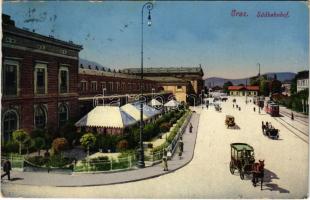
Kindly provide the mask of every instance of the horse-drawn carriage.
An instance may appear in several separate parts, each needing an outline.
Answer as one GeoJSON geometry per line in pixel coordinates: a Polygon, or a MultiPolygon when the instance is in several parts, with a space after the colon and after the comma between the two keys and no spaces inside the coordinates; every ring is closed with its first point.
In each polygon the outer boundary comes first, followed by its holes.
{"type": "Polygon", "coordinates": [[[235,120],[233,116],[229,115],[226,115],[225,123],[227,127],[228,128],[233,127],[237,124],[235,124],[235,120]]]}
{"type": "Polygon", "coordinates": [[[243,143],[232,143],[231,146],[231,152],[230,171],[233,175],[235,173],[233,172],[237,169],[240,175],[240,177],[243,181],[245,173],[246,174],[248,174],[250,173],[252,169],[252,165],[254,164],[255,160],[254,155],[254,151],[253,147],[247,144],[243,143]]]}
{"type": "Polygon", "coordinates": [[[216,111],[221,112],[222,109],[219,104],[214,104],[214,107],[216,111]]]}
{"type": "Polygon", "coordinates": [[[252,182],[255,187],[257,182],[259,177],[261,180],[261,188],[262,190],[262,186],[264,174],[264,161],[259,160],[259,163],[255,163],[254,151],[253,147],[245,143],[233,143],[229,146],[231,146],[231,159],[229,167],[230,169],[231,174],[234,174],[235,170],[238,170],[241,180],[243,180],[246,173],[247,175],[252,174],[252,182]]]}
{"type": "Polygon", "coordinates": [[[279,137],[279,130],[274,128],[269,121],[269,124],[267,121],[265,125],[263,121],[262,123],[262,131],[265,136],[267,136],[272,139],[278,139],[279,137]]]}

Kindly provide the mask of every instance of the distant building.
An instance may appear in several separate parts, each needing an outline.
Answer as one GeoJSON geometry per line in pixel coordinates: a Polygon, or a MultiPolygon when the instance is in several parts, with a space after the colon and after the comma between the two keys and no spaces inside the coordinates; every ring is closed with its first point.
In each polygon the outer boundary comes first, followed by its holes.
{"type": "Polygon", "coordinates": [[[296,76],[297,82],[297,92],[304,90],[309,88],[309,71],[307,70],[299,72],[298,73],[296,76]]]}
{"type": "Polygon", "coordinates": [[[290,90],[291,92],[291,81],[283,81],[282,84],[282,93],[283,95],[290,96],[291,94],[290,90]]]}
{"type": "MultiPolygon", "coordinates": [[[[143,68],[144,77],[147,79],[157,81],[158,88],[159,90],[168,91],[172,92],[175,97],[177,101],[183,102],[189,102],[191,98],[195,97],[199,99],[199,94],[200,96],[204,86],[204,81],[202,78],[204,74],[201,67],[192,67],[194,68],[186,67],[172,67],[168,68],[143,68]]],[[[124,73],[135,75],[140,75],[140,68],[128,68],[121,71],[124,73]]]]}
{"type": "Polygon", "coordinates": [[[229,95],[232,96],[257,96],[259,91],[259,86],[230,86],[228,87],[229,95]]]}

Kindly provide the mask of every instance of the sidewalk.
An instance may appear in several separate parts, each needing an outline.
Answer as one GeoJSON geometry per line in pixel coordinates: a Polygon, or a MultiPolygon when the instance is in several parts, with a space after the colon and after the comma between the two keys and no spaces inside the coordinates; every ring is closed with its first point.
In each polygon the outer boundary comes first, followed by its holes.
{"type": "Polygon", "coordinates": [[[199,122],[199,114],[193,113],[190,121],[193,126],[193,132],[189,134],[189,130],[188,126],[183,136],[184,150],[181,161],[178,157],[176,152],[174,156],[171,161],[168,162],[169,171],[163,171],[162,165],[160,164],[145,168],[120,172],[110,173],[79,174],[67,175],[69,174],[58,174],[42,172],[21,172],[13,171],[11,174],[11,181],[9,181],[5,178],[2,182],[2,184],[15,184],[32,185],[45,186],[68,187],[91,186],[103,185],[116,184],[130,182],[152,178],[160,176],[165,174],[170,173],[184,166],[189,163],[192,159],[194,154],[194,150],[196,142],[198,124],[199,122]]]}

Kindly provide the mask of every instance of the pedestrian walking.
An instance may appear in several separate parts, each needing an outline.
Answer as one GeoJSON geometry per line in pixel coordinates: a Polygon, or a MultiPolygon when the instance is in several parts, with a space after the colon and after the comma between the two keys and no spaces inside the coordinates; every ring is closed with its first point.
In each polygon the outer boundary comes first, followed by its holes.
{"type": "Polygon", "coordinates": [[[8,180],[10,180],[10,176],[11,166],[11,162],[9,160],[5,160],[5,162],[3,164],[3,171],[6,172],[2,175],[1,176],[1,180],[4,176],[8,176],[8,180]]]}
{"type": "Polygon", "coordinates": [[[257,108],[253,107],[254,112],[257,110],[255,109],[257,108]]]}
{"type": "Polygon", "coordinates": [[[291,114],[291,120],[294,120],[294,115],[292,111],[291,114]]]}
{"type": "Polygon", "coordinates": [[[182,154],[184,149],[182,148],[184,148],[184,144],[182,140],[182,137],[180,137],[179,144],[178,143],[179,151],[179,159],[183,158],[182,157],[182,154]]]}
{"type": "Polygon", "coordinates": [[[234,105],[233,103],[233,107],[234,109],[234,105]]]}
{"type": "Polygon", "coordinates": [[[239,111],[241,111],[241,107],[239,107],[239,111]]]}
{"type": "Polygon", "coordinates": [[[163,155],[162,160],[163,167],[163,171],[168,171],[168,165],[167,156],[165,155],[163,155]]]}
{"type": "Polygon", "coordinates": [[[189,128],[189,132],[192,133],[192,131],[193,127],[191,122],[190,121],[189,128]]]}

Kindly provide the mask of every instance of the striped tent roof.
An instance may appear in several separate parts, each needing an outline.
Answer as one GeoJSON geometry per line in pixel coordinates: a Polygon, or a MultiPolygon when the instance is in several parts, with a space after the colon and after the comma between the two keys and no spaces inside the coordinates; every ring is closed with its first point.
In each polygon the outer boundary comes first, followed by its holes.
{"type": "Polygon", "coordinates": [[[107,127],[116,128],[123,128],[136,124],[137,122],[136,120],[122,109],[118,107],[110,106],[97,106],[77,122],[76,121],[75,126],[80,127],[104,127],[109,128],[107,127]]]}

